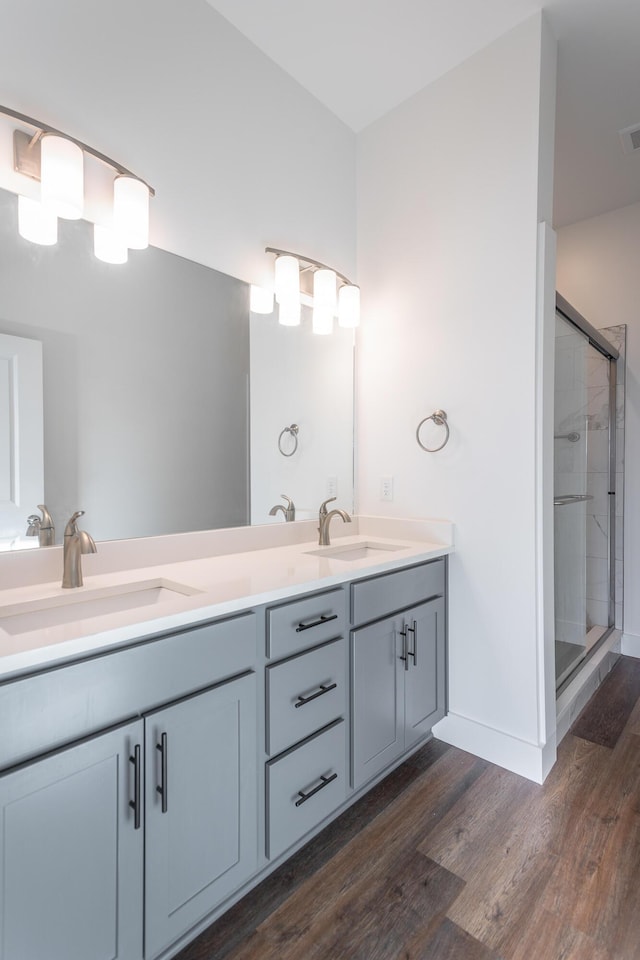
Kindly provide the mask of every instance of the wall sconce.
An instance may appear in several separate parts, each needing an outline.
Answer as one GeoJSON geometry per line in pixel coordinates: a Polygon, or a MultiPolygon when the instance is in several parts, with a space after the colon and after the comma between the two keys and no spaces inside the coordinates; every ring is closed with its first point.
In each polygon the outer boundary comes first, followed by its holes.
{"type": "Polygon", "coordinates": [[[13,130],[14,171],[40,182],[40,201],[18,194],[18,229],[21,236],[34,243],[49,245],[57,243],[58,218],[79,220],[84,214],[84,155],[87,154],[114,170],[112,224],[94,223],[94,250],[96,257],[108,263],[126,263],[129,249],[145,249],[149,242],[149,199],[156,194],[149,185],[120,164],[80,141],[36,120],[0,105],[0,113],[34,130],[31,134],[19,129],[13,130]]]}
{"type": "Polygon", "coordinates": [[[335,315],[340,327],[358,327],[360,320],[360,288],[338,272],[313,259],[267,246],[266,252],[275,254],[274,289],[251,285],[250,294],[250,308],[253,313],[270,314],[274,311],[274,296],[279,308],[279,321],[282,325],[293,326],[300,324],[300,306],[303,301],[313,307],[312,329],[315,334],[324,335],[332,333],[335,315]],[[305,281],[309,276],[313,276],[313,292],[310,296],[305,287],[305,281]]]}

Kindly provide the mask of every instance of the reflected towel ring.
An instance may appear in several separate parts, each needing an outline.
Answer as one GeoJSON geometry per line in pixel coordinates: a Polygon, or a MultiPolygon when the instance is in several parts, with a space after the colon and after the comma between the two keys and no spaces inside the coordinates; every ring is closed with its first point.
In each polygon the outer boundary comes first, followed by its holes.
{"type": "Polygon", "coordinates": [[[279,435],[278,440],[278,448],[281,454],[286,457],[291,457],[296,451],[298,447],[298,436],[299,428],[297,424],[292,424],[284,428],[279,435]],[[290,452],[285,452],[282,447],[282,437],[288,433],[293,437],[294,446],[290,452]]]}
{"type": "Polygon", "coordinates": [[[447,413],[443,410],[436,410],[433,414],[423,419],[418,425],[416,432],[416,438],[420,447],[427,452],[436,452],[442,449],[448,442],[450,435],[450,429],[447,420],[447,413]],[[437,425],[444,426],[446,433],[443,442],[438,446],[434,448],[425,447],[420,438],[420,431],[422,426],[431,419],[437,425]]]}

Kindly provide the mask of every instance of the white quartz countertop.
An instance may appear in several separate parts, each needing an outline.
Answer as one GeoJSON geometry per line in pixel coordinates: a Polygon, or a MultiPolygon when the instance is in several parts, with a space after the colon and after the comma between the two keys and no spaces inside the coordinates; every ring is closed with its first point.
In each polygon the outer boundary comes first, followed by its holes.
{"type": "Polygon", "coordinates": [[[83,558],[84,586],[73,590],[62,589],[59,582],[42,583],[0,591],[0,681],[26,674],[60,663],[98,654],[156,634],[173,631],[264,604],[281,602],[299,595],[442,556],[453,551],[451,543],[395,537],[391,532],[385,537],[361,533],[350,537],[342,536],[329,547],[321,548],[312,541],[91,575],[91,555],[83,558]],[[115,593],[132,584],[150,586],[175,585],[188,588],[190,595],[161,590],[161,599],[149,605],[99,614],[19,632],[1,628],[3,619],[26,610],[25,604],[47,609],[115,593]],[[348,560],[315,555],[315,551],[329,552],[362,543],[393,546],[391,551],[377,549],[362,558],[348,560]]]}

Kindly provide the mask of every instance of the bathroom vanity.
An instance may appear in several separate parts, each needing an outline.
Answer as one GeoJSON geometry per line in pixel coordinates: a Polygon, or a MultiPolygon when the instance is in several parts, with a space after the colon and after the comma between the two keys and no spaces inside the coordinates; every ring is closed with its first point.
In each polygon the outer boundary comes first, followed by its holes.
{"type": "Polygon", "coordinates": [[[77,598],[39,597],[33,623],[24,588],[0,594],[0,807],[2,814],[0,889],[0,960],[75,960],[169,958],[418,746],[446,711],[446,544],[354,536],[322,551],[304,543],[127,572],[149,591],[149,571],[158,583],[188,584],[191,590],[150,605],[74,619],[60,604],[90,603],[101,590],[114,597],[114,575],[88,578],[77,598]],[[30,629],[53,609],[57,624],[30,629]]]}

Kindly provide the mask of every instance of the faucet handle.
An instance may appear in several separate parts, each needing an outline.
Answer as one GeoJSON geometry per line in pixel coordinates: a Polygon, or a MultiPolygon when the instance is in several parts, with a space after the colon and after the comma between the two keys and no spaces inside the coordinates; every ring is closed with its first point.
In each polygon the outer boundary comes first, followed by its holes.
{"type": "Polygon", "coordinates": [[[286,503],[287,508],[291,508],[295,506],[293,500],[288,496],[284,494],[280,494],[281,497],[286,503]]]}
{"type": "Polygon", "coordinates": [[[326,516],[328,512],[327,509],[327,504],[333,502],[338,498],[335,496],[329,498],[322,502],[319,509],[319,516],[321,517],[326,516]]]}
{"type": "Polygon", "coordinates": [[[26,536],[29,537],[34,537],[39,536],[39,533],[41,525],[41,518],[36,515],[32,514],[27,519],[28,529],[27,527],[26,536]]]}
{"type": "Polygon", "coordinates": [[[65,528],[64,536],[73,536],[78,533],[77,523],[76,522],[79,517],[84,516],[85,510],[75,511],[69,520],[65,528]]]}
{"type": "Polygon", "coordinates": [[[53,526],[53,521],[49,511],[45,504],[39,504],[38,508],[42,513],[42,518],[41,522],[42,526],[48,528],[53,526]]]}

